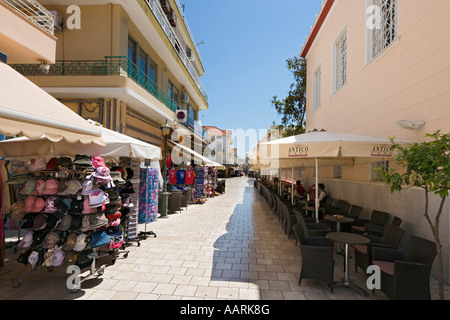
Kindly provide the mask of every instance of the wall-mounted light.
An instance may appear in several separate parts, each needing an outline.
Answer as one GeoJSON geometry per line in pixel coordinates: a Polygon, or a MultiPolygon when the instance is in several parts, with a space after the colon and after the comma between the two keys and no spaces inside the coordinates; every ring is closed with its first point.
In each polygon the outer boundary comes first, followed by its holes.
{"type": "Polygon", "coordinates": [[[40,68],[43,73],[48,74],[50,69],[50,66],[46,61],[42,60],[41,63],[40,68]]]}
{"type": "Polygon", "coordinates": [[[424,125],[425,125],[425,122],[415,122],[403,119],[402,119],[395,121],[396,124],[405,129],[412,130],[416,130],[420,128],[424,125]]]}

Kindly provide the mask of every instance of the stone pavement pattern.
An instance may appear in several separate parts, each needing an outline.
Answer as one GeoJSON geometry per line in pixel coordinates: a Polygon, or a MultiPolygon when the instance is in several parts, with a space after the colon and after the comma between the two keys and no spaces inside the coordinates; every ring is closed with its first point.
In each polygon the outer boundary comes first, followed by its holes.
{"type": "MultiPolygon", "coordinates": [[[[290,239],[285,235],[277,218],[253,186],[253,180],[242,177],[227,180],[226,194],[210,199],[203,205],[192,205],[180,214],[172,214],[166,219],[159,219],[155,222],[140,226],[141,231],[153,231],[158,235],[140,241],[140,245],[130,241],[128,258],[119,257],[113,265],[109,256],[98,260],[96,266],[106,265],[104,275],[87,279],[81,285],[81,290],[74,293],[67,288],[66,281],[70,274],[66,273],[67,264],[50,272],[44,269],[22,280],[19,288],[12,288],[12,280],[31,270],[16,261],[18,254],[8,249],[5,267],[0,273],[0,300],[33,300],[37,299],[78,300],[160,300],[179,299],[188,300],[201,299],[212,300],[216,299],[227,300],[385,300],[386,296],[378,291],[366,298],[347,288],[336,288],[333,295],[325,284],[314,280],[302,280],[302,286],[298,285],[300,269],[300,249],[294,238],[290,239]]],[[[360,271],[355,272],[351,261],[351,279],[364,288],[366,276],[360,271]]],[[[335,268],[335,280],[343,277],[343,256],[338,256],[335,268]]],[[[89,274],[87,269],[81,276],[89,274]]]]}

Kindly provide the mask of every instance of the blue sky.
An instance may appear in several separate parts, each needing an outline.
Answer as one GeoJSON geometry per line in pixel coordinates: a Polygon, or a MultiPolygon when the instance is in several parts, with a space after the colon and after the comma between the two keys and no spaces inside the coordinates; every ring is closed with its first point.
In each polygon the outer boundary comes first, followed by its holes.
{"type": "MultiPolygon", "coordinates": [[[[205,72],[202,82],[209,96],[209,110],[199,113],[204,125],[216,126],[222,129],[268,129],[274,122],[279,123],[280,118],[269,101],[275,94],[281,99],[287,96],[293,77],[286,67],[286,59],[298,56],[321,5],[322,0],[279,0],[275,1],[261,0],[179,0],[184,7],[185,15],[196,42],[205,42],[198,47],[203,60],[205,72]]],[[[243,156],[247,150],[239,150],[239,156],[243,156]]]]}

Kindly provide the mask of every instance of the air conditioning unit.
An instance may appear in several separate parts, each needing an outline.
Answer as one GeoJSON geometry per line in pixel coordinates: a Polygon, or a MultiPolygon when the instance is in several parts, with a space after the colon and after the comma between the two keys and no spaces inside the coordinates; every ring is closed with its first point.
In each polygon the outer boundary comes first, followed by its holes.
{"type": "Polygon", "coordinates": [[[55,11],[50,11],[54,17],[54,28],[60,31],[61,31],[64,24],[62,17],[62,16],[59,12],[54,10],[55,11]]]}
{"type": "Polygon", "coordinates": [[[189,95],[185,92],[184,91],[181,95],[181,98],[182,102],[188,104],[189,102],[189,95]]]}

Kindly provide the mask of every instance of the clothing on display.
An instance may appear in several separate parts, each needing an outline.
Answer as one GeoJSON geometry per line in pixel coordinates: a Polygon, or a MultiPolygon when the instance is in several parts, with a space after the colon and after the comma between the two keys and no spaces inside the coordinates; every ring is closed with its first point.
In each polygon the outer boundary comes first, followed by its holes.
{"type": "Polygon", "coordinates": [[[155,221],[157,217],[158,211],[158,186],[159,182],[158,175],[158,169],[152,168],[141,168],[140,171],[139,198],[139,206],[138,223],[147,223],[155,221]]]}

